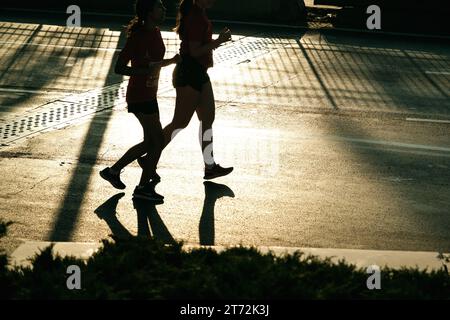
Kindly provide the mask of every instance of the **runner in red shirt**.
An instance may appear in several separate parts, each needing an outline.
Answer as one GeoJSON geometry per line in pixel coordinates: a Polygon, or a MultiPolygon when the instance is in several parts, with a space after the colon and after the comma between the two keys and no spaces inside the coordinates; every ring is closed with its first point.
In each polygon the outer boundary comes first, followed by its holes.
{"type": "Polygon", "coordinates": [[[142,126],[144,133],[144,141],[130,148],[112,167],[104,169],[100,173],[101,177],[110,182],[115,188],[122,189],[126,187],[120,179],[120,173],[123,168],[146,153],[150,156],[139,162],[143,169],[139,184],[134,191],[133,196],[138,198],[157,201],[161,201],[164,197],[156,193],[155,186],[160,177],[156,174],[156,167],[160,157],[164,141],[159,115],[157,96],[159,76],[161,68],[180,61],[181,56],[177,55],[171,59],[164,60],[165,48],[158,25],[164,20],[166,9],[160,0],[137,0],[136,5],[136,16],[130,23],[127,29],[128,37],[125,47],[120,54],[115,67],[115,72],[122,75],[130,76],[127,90],[126,99],[128,106],[128,111],[136,116],[142,126]],[[126,66],[131,60],[131,67],[126,66]]]}
{"type": "Polygon", "coordinates": [[[165,147],[178,132],[189,124],[195,111],[200,121],[201,143],[205,166],[205,172],[204,179],[212,179],[232,173],[233,168],[224,168],[215,163],[213,152],[212,126],[215,118],[215,104],[213,90],[207,71],[213,64],[213,51],[223,43],[231,40],[231,31],[226,28],[222,31],[217,39],[212,40],[212,25],[206,14],[206,9],[211,8],[215,0],[181,0],[175,29],[182,41],[180,51],[182,59],[175,67],[173,75],[173,83],[177,94],[175,111],[172,122],[164,128],[165,147]]]}

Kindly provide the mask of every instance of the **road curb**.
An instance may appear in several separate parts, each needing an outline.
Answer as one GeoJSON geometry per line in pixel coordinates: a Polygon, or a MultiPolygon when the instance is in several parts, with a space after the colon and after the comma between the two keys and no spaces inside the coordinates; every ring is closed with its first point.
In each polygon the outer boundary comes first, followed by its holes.
{"type": "MultiPolygon", "coordinates": [[[[282,256],[300,251],[307,255],[311,255],[316,256],[322,259],[330,258],[333,263],[337,263],[344,260],[348,263],[353,264],[358,268],[366,269],[370,266],[375,265],[382,267],[387,266],[394,269],[409,268],[416,268],[429,271],[434,270],[441,269],[444,263],[438,258],[439,252],[402,251],[384,250],[339,249],[329,248],[312,248],[290,247],[268,246],[257,246],[256,249],[262,253],[267,253],[271,252],[277,256],[282,256]]],[[[68,256],[72,256],[86,260],[102,247],[102,243],[86,242],[58,242],[36,241],[25,240],[11,255],[9,261],[10,267],[17,266],[31,266],[30,259],[42,250],[52,244],[54,245],[53,253],[63,257],[68,256]]],[[[183,248],[188,251],[193,249],[204,248],[210,248],[219,252],[233,247],[231,246],[212,246],[184,245],[183,248]]]]}

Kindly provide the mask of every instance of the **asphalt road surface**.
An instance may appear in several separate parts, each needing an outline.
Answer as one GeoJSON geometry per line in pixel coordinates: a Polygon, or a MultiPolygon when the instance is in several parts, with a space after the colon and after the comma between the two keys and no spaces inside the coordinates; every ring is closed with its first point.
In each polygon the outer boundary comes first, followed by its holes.
{"type": "MultiPolygon", "coordinates": [[[[203,184],[202,159],[197,140],[198,120],[194,117],[190,125],[164,151],[159,166],[162,182],[156,189],[167,198],[162,206],[132,202],[131,194],[141,172],[135,162],[124,171],[125,194],[120,194],[99,177],[98,171],[110,165],[142,137],[138,123],[126,110],[123,95],[127,79],[113,73],[114,62],[125,41],[121,28],[126,17],[86,17],[81,28],[66,28],[63,14],[2,12],[0,16],[0,157],[2,181],[0,185],[0,219],[16,221],[0,244],[10,252],[24,239],[37,240],[97,242],[111,234],[137,234],[144,222],[137,219],[139,210],[146,212],[153,235],[184,241],[189,244],[222,245],[246,245],[427,251],[450,251],[450,47],[448,42],[416,38],[368,35],[312,30],[233,26],[233,42],[215,51],[215,66],[210,72],[216,98],[215,155],[219,163],[236,167],[232,174],[208,184],[203,184]]],[[[173,114],[175,93],[170,84],[171,67],[162,71],[159,97],[162,125],[169,123],[173,114]]],[[[162,28],[168,57],[176,53],[179,43],[168,24],[162,28]]]]}

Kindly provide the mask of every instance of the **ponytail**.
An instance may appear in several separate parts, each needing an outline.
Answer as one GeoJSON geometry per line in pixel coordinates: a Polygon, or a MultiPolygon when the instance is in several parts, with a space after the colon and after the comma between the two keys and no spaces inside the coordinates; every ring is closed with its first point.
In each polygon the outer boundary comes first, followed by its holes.
{"type": "Polygon", "coordinates": [[[143,26],[143,20],[142,20],[137,16],[135,16],[129,23],[127,27],[126,28],[127,37],[129,38],[137,31],[143,26]]]}
{"type": "Polygon", "coordinates": [[[173,31],[176,32],[179,36],[181,40],[184,36],[184,28],[185,30],[184,22],[186,17],[189,13],[194,5],[194,0],[180,0],[180,3],[177,15],[176,24],[175,29],[174,27],[173,31]]]}

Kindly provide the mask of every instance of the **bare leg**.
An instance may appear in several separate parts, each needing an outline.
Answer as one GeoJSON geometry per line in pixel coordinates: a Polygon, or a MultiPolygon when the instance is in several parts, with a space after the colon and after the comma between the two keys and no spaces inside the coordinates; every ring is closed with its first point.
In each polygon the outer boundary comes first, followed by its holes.
{"type": "MultiPolygon", "coordinates": [[[[192,117],[197,105],[200,103],[200,92],[196,91],[196,90],[189,86],[182,87],[176,88],[176,102],[174,115],[172,120],[163,130],[163,135],[164,139],[162,149],[164,149],[177,134],[183,129],[187,127],[192,117]]],[[[149,161],[149,154],[143,158],[145,161],[149,161]]]]}
{"type": "Polygon", "coordinates": [[[177,95],[176,99],[176,103],[174,115],[171,123],[166,126],[163,130],[164,138],[164,143],[163,148],[165,148],[176,135],[180,131],[185,128],[186,128],[190,121],[197,105],[198,105],[200,97],[200,93],[194,89],[189,86],[182,87],[176,88],[177,95]]]}
{"type": "Polygon", "coordinates": [[[163,143],[163,136],[162,129],[158,113],[149,115],[139,114],[136,115],[142,126],[144,131],[144,141],[143,143],[145,147],[144,152],[148,154],[148,157],[145,158],[144,166],[139,185],[143,185],[150,181],[152,177],[156,172],[157,164],[161,155],[163,143]]]}
{"type": "Polygon", "coordinates": [[[200,98],[200,102],[196,110],[197,115],[200,122],[199,135],[201,148],[205,163],[205,167],[210,167],[215,164],[213,152],[213,139],[212,126],[215,119],[215,101],[212,86],[210,82],[204,84],[201,93],[200,98]]]}
{"type": "Polygon", "coordinates": [[[140,142],[142,143],[137,144],[129,149],[110,169],[114,172],[119,172],[128,165],[135,160],[144,155],[147,151],[146,146],[144,142],[140,142]]]}

